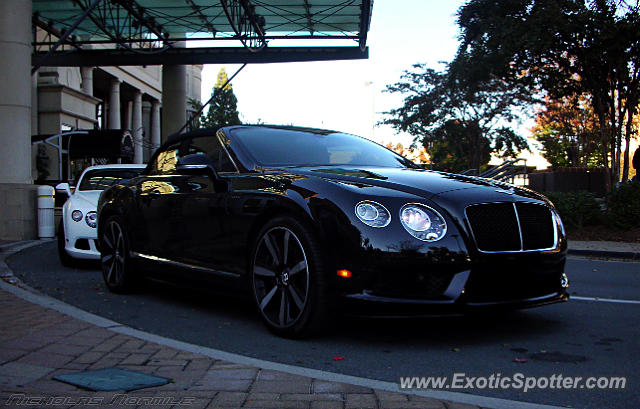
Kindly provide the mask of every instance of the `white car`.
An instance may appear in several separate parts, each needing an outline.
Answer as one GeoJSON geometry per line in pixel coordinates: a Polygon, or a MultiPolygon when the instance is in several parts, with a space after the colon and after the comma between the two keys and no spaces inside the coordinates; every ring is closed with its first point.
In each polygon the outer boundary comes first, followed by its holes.
{"type": "Polygon", "coordinates": [[[69,197],[62,208],[62,217],[58,230],[58,253],[62,264],[66,266],[73,266],[75,259],[100,259],[100,253],[96,246],[97,238],[97,216],[96,212],[98,200],[102,191],[124,179],[129,179],[135,177],[144,169],[146,165],[134,164],[113,164],[107,165],[91,166],[84,170],[77,183],[76,189],[72,193],[68,183],[59,183],[55,189],[65,191],[69,197]]]}

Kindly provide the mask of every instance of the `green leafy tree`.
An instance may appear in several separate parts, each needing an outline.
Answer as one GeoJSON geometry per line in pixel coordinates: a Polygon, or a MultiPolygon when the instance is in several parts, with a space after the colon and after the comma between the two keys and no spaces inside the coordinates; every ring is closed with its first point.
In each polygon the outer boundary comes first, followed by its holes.
{"type": "Polygon", "coordinates": [[[595,167],[602,166],[602,159],[600,145],[598,119],[585,96],[573,96],[554,100],[547,98],[544,105],[538,112],[535,119],[536,123],[532,131],[534,138],[542,144],[543,149],[542,154],[550,164],[552,168],[563,167],[595,167]]]}
{"type": "Polygon", "coordinates": [[[640,8],[637,2],[614,0],[471,0],[458,11],[458,24],[461,30],[461,42],[455,61],[476,67],[483,67],[472,80],[480,82],[495,76],[515,86],[527,86],[532,93],[558,99],[569,96],[586,94],[597,118],[602,162],[607,169],[609,185],[628,177],[629,142],[634,132],[633,123],[640,101],[640,8]],[[622,155],[621,148],[624,139],[628,149],[622,155]],[[623,155],[627,160],[621,170],[623,155]]]}
{"type": "Polygon", "coordinates": [[[455,172],[471,168],[481,170],[489,161],[492,153],[508,158],[515,157],[522,150],[528,148],[526,140],[514,132],[509,126],[516,118],[517,113],[512,107],[512,101],[528,97],[517,88],[509,88],[505,82],[495,78],[470,86],[466,81],[466,70],[462,67],[450,67],[445,71],[437,71],[417,63],[414,67],[417,71],[406,71],[398,83],[387,86],[386,92],[399,93],[404,95],[404,102],[402,106],[385,113],[387,117],[382,123],[390,125],[397,130],[409,133],[414,137],[414,141],[423,145],[431,157],[433,168],[455,172]]]}
{"type": "Polygon", "coordinates": [[[231,125],[238,125],[242,123],[239,118],[239,113],[237,109],[237,99],[230,84],[223,86],[228,80],[227,73],[223,67],[219,72],[217,77],[217,81],[211,94],[218,92],[217,96],[211,101],[207,114],[200,118],[200,127],[215,127],[231,125]]]}

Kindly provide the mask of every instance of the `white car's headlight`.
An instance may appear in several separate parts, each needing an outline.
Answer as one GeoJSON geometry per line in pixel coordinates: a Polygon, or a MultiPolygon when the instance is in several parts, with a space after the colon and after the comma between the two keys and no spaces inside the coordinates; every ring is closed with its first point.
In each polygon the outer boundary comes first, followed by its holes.
{"type": "Polygon", "coordinates": [[[384,206],[376,202],[370,201],[362,201],[357,204],[355,208],[356,216],[364,223],[369,226],[379,228],[387,226],[391,220],[391,214],[384,206]]]}
{"type": "Polygon", "coordinates": [[[83,213],[79,210],[74,210],[71,215],[72,219],[76,222],[77,222],[81,221],[83,217],[83,213]]]}
{"type": "Polygon", "coordinates": [[[432,242],[440,240],[446,234],[447,226],[443,217],[435,210],[425,205],[414,203],[403,205],[400,211],[400,219],[403,226],[411,235],[420,240],[432,242]]]}
{"type": "Polygon", "coordinates": [[[96,228],[97,224],[97,215],[96,211],[89,211],[85,217],[85,220],[88,226],[93,227],[91,228],[96,228]]]}

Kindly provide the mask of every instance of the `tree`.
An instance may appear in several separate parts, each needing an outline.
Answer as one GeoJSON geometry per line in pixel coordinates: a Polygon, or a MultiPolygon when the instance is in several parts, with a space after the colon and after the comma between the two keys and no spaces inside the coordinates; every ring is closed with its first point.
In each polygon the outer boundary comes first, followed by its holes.
{"type": "Polygon", "coordinates": [[[408,147],[410,148],[406,149],[400,142],[395,145],[391,142],[389,142],[383,145],[393,151],[403,156],[417,164],[421,165],[425,165],[430,163],[425,147],[417,148],[408,147]]]}
{"type": "Polygon", "coordinates": [[[505,157],[514,157],[522,150],[528,148],[526,140],[514,132],[508,125],[516,119],[516,113],[512,107],[512,101],[528,97],[517,88],[508,88],[504,82],[496,78],[479,83],[474,83],[472,88],[467,82],[465,70],[460,67],[448,66],[446,71],[436,71],[421,64],[417,64],[413,67],[419,71],[406,71],[399,82],[393,85],[388,85],[386,91],[405,95],[404,104],[400,107],[385,113],[387,117],[382,123],[390,125],[399,131],[407,132],[414,137],[414,141],[422,144],[430,155],[434,168],[449,171],[459,171],[470,168],[479,170],[489,162],[491,154],[495,153],[505,157]]]}
{"type": "Polygon", "coordinates": [[[218,74],[216,83],[213,88],[212,95],[218,92],[217,96],[212,100],[206,115],[200,119],[200,127],[217,127],[231,125],[238,125],[242,123],[239,118],[239,113],[237,109],[237,100],[230,83],[223,88],[221,87],[228,81],[227,73],[222,67],[218,74]]]}
{"type": "Polygon", "coordinates": [[[536,123],[532,131],[533,137],[541,143],[543,147],[542,155],[548,160],[552,168],[567,166],[574,167],[597,167],[602,165],[598,119],[586,97],[575,95],[554,100],[547,97],[544,105],[538,112],[535,119],[536,123]]]}
{"type": "Polygon", "coordinates": [[[482,75],[473,79],[480,82],[494,75],[511,84],[528,87],[532,93],[545,94],[554,100],[574,95],[586,94],[598,120],[602,162],[607,170],[609,184],[628,177],[629,142],[635,131],[632,125],[640,102],[640,6],[624,0],[471,0],[458,11],[458,24],[461,29],[461,43],[455,60],[486,68],[482,75]],[[621,170],[622,156],[621,148],[623,138],[627,143],[625,167],[621,170]]]}

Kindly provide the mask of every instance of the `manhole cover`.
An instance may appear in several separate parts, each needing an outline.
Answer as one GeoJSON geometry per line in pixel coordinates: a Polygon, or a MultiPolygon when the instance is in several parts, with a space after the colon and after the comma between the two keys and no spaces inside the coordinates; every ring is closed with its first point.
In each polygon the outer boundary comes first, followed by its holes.
{"type": "Polygon", "coordinates": [[[119,368],[108,368],[104,369],[64,374],[54,376],[53,379],[89,390],[98,391],[129,391],[151,387],[160,386],[169,383],[171,379],[119,368]]]}

